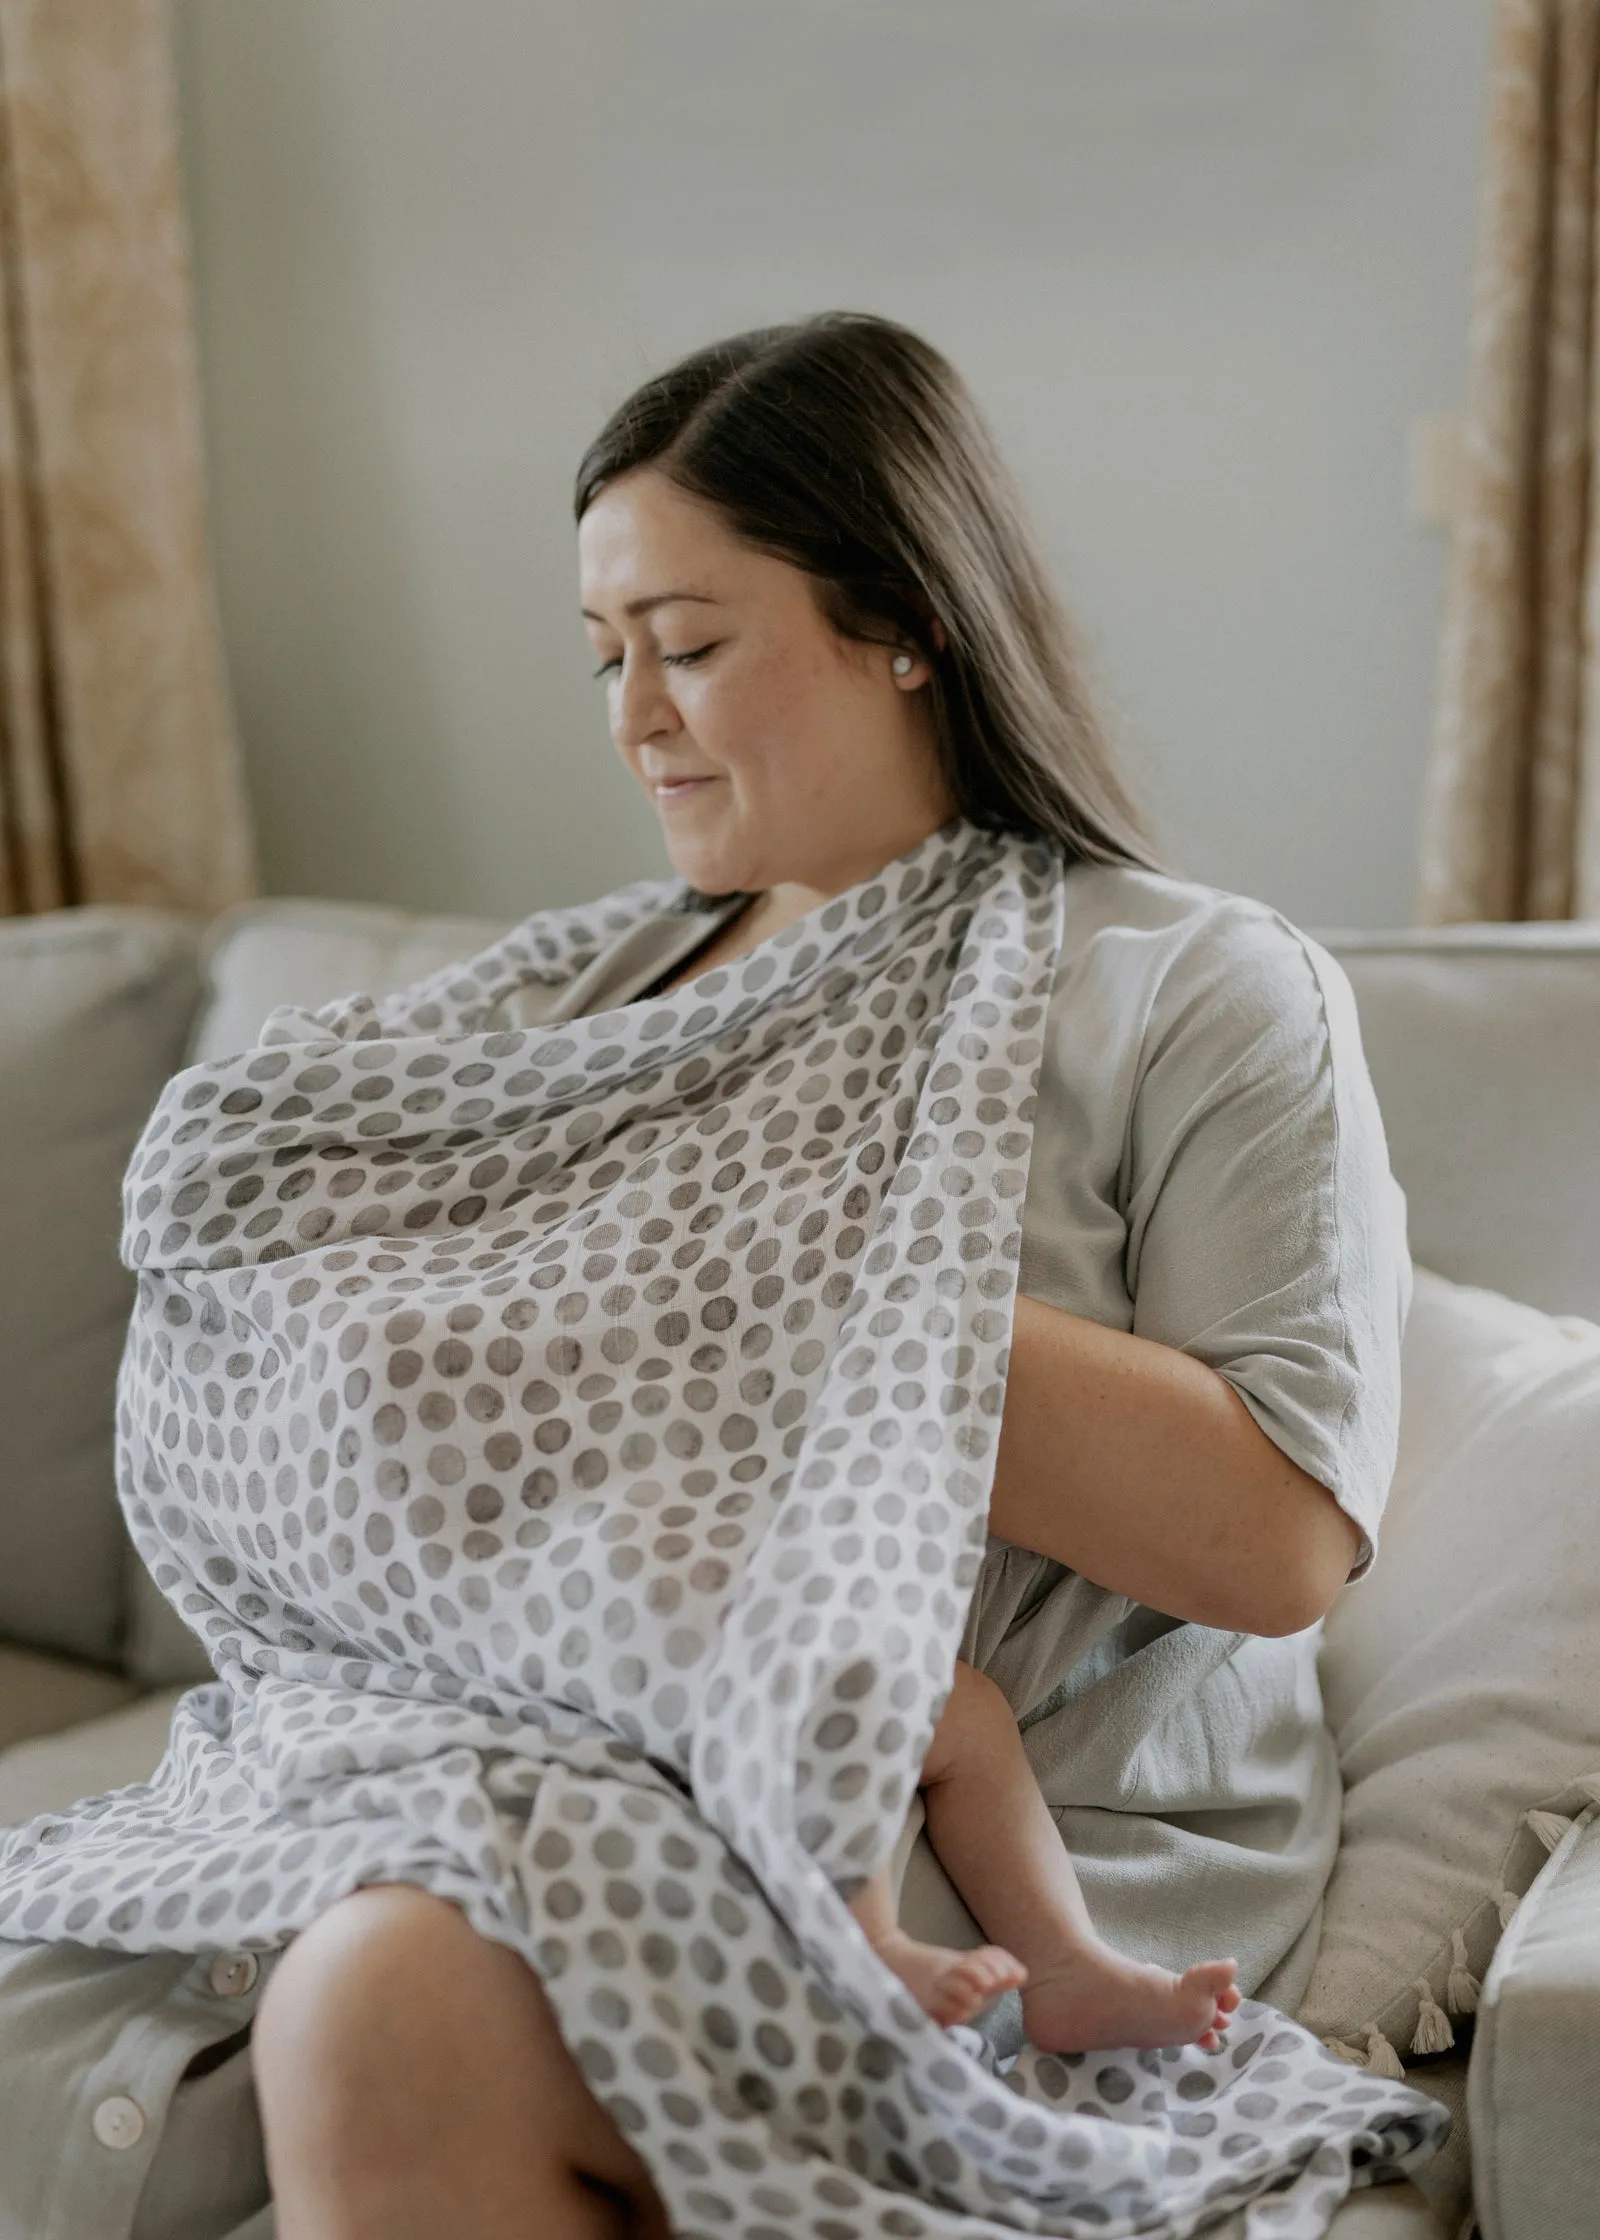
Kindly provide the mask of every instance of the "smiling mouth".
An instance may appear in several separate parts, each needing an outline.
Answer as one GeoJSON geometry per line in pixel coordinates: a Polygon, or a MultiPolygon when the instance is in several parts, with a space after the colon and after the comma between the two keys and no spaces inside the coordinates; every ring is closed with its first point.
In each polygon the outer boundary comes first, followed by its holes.
{"type": "Polygon", "coordinates": [[[715,781],[710,776],[690,776],[652,781],[652,791],[655,798],[662,803],[669,803],[684,799],[715,781]]]}

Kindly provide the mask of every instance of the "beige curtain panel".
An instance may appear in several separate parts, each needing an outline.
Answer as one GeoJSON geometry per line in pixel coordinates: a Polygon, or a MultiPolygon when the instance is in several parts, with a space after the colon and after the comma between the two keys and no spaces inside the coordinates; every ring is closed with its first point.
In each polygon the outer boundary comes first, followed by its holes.
{"type": "Polygon", "coordinates": [[[1597,366],[1597,74],[1600,70],[1600,0],[1500,0],[1492,50],[1488,121],[1471,315],[1462,508],[1455,527],[1441,648],[1434,742],[1425,795],[1419,913],[1424,923],[1600,916],[1600,675],[1594,650],[1600,614],[1600,492],[1594,488],[1600,376],[1597,366]]]}
{"type": "Polygon", "coordinates": [[[156,0],[0,0],[0,916],[89,902],[141,903],[209,913],[254,891],[253,841],[228,708],[204,529],[198,400],[166,9],[156,0]]]}

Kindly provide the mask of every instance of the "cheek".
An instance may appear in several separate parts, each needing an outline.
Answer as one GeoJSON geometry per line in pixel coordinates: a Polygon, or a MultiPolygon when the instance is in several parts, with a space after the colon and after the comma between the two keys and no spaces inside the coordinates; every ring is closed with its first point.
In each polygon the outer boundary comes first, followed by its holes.
{"type": "Polygon", "coordinates": [[[689,727],[703,748],[739,780],[766,793],[803,799],[825,783],[829,746],[844,735],[836,680],[820,661],[802,654],[729,665],[717,677],[704,679],[691,704],[686,694],[681,701],[689,727]]]}

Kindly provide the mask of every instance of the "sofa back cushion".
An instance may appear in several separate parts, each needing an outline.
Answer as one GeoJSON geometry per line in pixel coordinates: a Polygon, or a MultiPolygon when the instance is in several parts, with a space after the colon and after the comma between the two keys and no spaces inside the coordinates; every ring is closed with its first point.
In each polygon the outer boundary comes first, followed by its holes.
{"type": "Polygon", "coordinates": [[[112,1662],[123,1649],[128,1556],[113,1483],[114,1390],[135,1284],[119,1257],[121,1175],[163,1083],[178,1063],[197,1002],[200,921],[154,910],[90,906],[0,922],[0,1234],[4,1239],[4,1278],[0,1288],[0,1638],[112,1662]]]}
{"type": "Polygon", "coordinates": [[[1439,930],[1319,935],[1350,976],[1395,1172],[1408,1196],[1411,1250],[1415,1261],[1461,1283],[1486,1287],[1551,1312],[1600,1319],[1600,925],[1463,926],[1439,930]]]}
{"type": "Polygon", "coordinates": [[[448,964],[471,956],[506,932],[515,921],[459,916],[424,916],[389,907],[300,899],[265,899],[238,905],[211,922],[201,955],[207,992],[183,1062],[190,1063],[233,1054],[254,1044],[269,1010],[288,1001],[312,1007],[357,990],[380,996],[408,986],[448,964]]]}

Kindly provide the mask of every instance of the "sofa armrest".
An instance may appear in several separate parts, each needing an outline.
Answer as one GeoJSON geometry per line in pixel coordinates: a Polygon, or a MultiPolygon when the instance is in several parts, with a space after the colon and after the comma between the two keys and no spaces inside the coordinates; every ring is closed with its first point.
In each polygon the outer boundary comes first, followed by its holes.
{"type": "Polygon", "coordinates": [[[1600,1843],[1600,1806],[1581,1814],[1517,1909],[1483,1985],[1469,2076],[1468,2104],[1477,2212],[1484,2240],[1584,2240],[1595,2232],[1600,2190],[1600,1843]]]}

